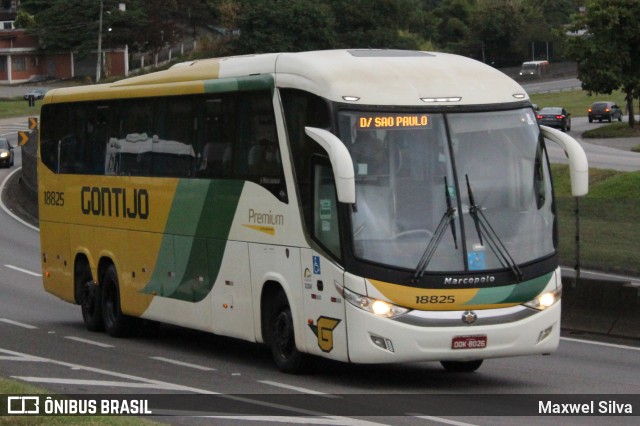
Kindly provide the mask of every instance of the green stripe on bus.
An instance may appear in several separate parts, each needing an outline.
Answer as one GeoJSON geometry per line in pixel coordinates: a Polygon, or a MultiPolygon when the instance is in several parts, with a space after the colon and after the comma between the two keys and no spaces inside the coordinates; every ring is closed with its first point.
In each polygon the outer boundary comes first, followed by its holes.
{"type": "Polygon", "coordinates": [[[179,182],[171,209],[157,261],[151,280],[142,291],[149,294],[155,294],[165,297],[194,302],[204,299],[211,290],[219,272],[227,240],[244,185],[244,181],[224,180],[194,180],[186,179],[179,182]]]}
{"type": "Polygon", "coordinates": [[[240,77],[213,79],[204,81],[204,87],[205,93],[217,93],[243,91],[266,90],[273,90],[275,84],[273,76],[266,74],[261,74],[254,76],[240,77]]]}
{"type": "Polygon", "coordinates": [[[466,305],[487,304],[514,303],[522,303],[527,302],[533,299],[541,293],[549,282],[551,278],[552,272],[543,276],[524,282],[512,285],[498,287],[484,288],[480,289],[474,298],[468,301],[466,305]]]}

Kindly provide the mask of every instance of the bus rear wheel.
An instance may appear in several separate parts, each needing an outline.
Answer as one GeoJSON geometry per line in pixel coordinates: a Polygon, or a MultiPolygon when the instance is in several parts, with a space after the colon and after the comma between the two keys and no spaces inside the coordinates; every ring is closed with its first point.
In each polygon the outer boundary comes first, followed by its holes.
{"type": "Polygon", "coordinates": [[[106,333],[113,337],[124,337],[130,335],[135,329],[135,323],[137,319],[123,314],[121,308],[119,284],[117,273],[114,265],[110,265],[105,272],[101,285],[102,289],[102,309],[104,326],[106,333]]]}
{"type": "Polygon", "coordinates": [[[90,331],[104,331],[104,326],[101,301],[101,289],[90,277],[83,280],[80,303],[83,319],[86,328],[90,331]]]}
{"type": "Polygon", "coordinates": [[[476,360],[472,361],[441,361],[441,365],[449,372],[472,372],[477,370],[482,364],[484,360],[476,360]]]}
{"type": "Polygon", "coordinates": [[[268,324],[269,338],[269,344],[274,361],[279,369],[284,372],[295,374],[303,370],[305,361],[304,354],[298,351],[295,341],[294,324],[291,310],[284,292],[280,292],[275,299],[268,324]]]}

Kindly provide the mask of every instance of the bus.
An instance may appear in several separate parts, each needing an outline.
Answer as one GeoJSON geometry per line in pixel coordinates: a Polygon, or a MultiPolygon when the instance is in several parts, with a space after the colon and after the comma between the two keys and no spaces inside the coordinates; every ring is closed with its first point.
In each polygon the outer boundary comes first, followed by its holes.
{"type": "Polygon", "coordinates": [[[311,356],[356,363],[440,362],[447,371],[475,371],[485,359],[554,352],[559,342],[562,283],[558,266],[557,219],[546,144],[551,140],[567,151],[574,196],[587,194],[588,165],[583,149],[567,134],[538,125],[529,97],[521,86],[501,72],[472,59],[444,53],[394,50],[355,49],[239,56],[180,63],[166,70],[105,84],[55,89],[46,94],[41,113],[38,180],[42,270],[45,291],[80,306],[85,328],[118,337],[129,335],[146,319],[266,344],[280,370],[297,373],[311,356]]]}
{"type": "Polygon", "coordinates": [[[548,73],[549,67],[549,62],[545,60],[541,60],[537,61],[531,61],[523,62],[519,74],[520,76],[529,77],[539,77],[544,75],[548,73]]]}

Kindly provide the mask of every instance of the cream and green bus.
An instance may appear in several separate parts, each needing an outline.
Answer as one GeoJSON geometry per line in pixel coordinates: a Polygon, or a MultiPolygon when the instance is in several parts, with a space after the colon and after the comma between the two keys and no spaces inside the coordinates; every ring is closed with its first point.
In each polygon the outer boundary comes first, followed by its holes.
{"type": "Polygon", "coordinates": [[[39,158],[39,206],[44,289],[62,299],[80,306],[86,328],[118,337],[130,334],[144,318],[266,344],[281,371],[299,372],[309,354],[353,363],[387,363],[440,361],[447,370],[474,371],[487,358],[550,353],[559,346],[561,281],[557,251],[557,223],[546,143],[558,143],[568,154],[573,192],[577,196],[587,193],[587,159],[578,143],[564,133],[540,126],[524,89],[499,71],[471,59],[443,53],[366,49],[267,54],[192,61],[162,71],[106,84],[51,90],[45,97],[41,115],[39,158]]]}

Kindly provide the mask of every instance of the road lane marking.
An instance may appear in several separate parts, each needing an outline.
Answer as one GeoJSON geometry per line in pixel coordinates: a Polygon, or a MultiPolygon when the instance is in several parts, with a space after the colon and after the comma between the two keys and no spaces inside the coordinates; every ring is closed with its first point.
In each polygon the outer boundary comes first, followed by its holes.
{"type": "Polygon", "coordinates": [[[3,356],[5,355],[0,355],[0,361],[15,361],[38,362],[42,362],[46,360],[28,355],[6,350],[0,349],[0,353],[5,353],[10,355],[3,356]]]}
{"type": "Polygon", "coordinates": [[[183,366],[200,370],[205,371],[216,371],[216,369],[202,366],[171,359],[162,357],[149,357],[152,359],[160,361],[177,365],[183,366]]]}
{"type": "Polygon", "coordinates": [[[30,275],[38,277],[42,277],[42,274],[30,271],[13,265],[9,265],[5,264],[4,266],[10,269],[14,270],[30,275]]]}
{"type": "Polygon", "coordinates": [[[338,396],[329,394],[322,392],[300,387],[295,386],[267,380],[260,380],[257,382],[273,386],[290,390],[294,390],[298,392],[304,393],[306,394],[317,395],[329,398],[341,398],[338,396]]]}
{"type": "Polygon", "coordinates": [[[430,416],[412,415],[416,418],[428,420],[438,423],[441,423],[456,426],[478,426],[475,424],[462,422],[438,417],[430,416]]]}
{"type": "Polygon", "coordinates": [[[637,351],[640,351],[640,347],[636,347],[618,344],[607,343],[603,342],[599,342],[587,340],[572,338],[564,337],[560,337],[561,340],[573,342],[582,343],[599,346],[621,349],[625,349],[637,351]]]}
{"type": "MultiPolygon", "coordinates": [[[[25,226],[39,233],[39,228],[30,224],[12,212],[2,201],[0,196],[0,208],[5,211],[5,213],[11,217],[25,226]]],[[[22,167],[17,167],[14,171],[9,174],[0,184],[0,193],[3,193],[5,185],[14,174],[22,170],[22,167]]]]}
{"type": "Polygon", "coordinates": [[[38,327],[23,323],[7,319],[2,318],[1,320],[0,318],[0,322],[2,322],[21,327],[28,329],[37,329],[38,327]]]}
{"type": "MultiPolygon", "coordinates": [[[[205,389],[181,385],[117,372],[93,367],[45,358],[35,357],[37,361],[42,362],[42,361],[65,367],[128,380],[140,382],[147,385],[154,385],[163,389],[175,391],[189,392],[199,394],[217,395],[222,398],[254,405],[267,407],[271,409],[277,409],[297,413],[304,416],[317,416],[335,418],[339,418],[327,414],[298,407],[271,403],[245,397],[236,396],[212,391],[205,389]]],[[[22,356],[30,356],[30,355],[8,350],[4,350],[0,347],[0,352],[4,352],[11,355],[22,356]]],[[[11,376],[16,379],[21,380],[20,376],[11,376]]],[[[352,420],[347,417],[344,417],[345,420],[352,420]]],[[[40,378],[30,378],[36,380],[40,378]]]]}
{"type": "Polygon", "coordinates": [[[57,384],[74,385],[115,387],[138,388],[159,389],[172,390],[174,386],[162,387],[157,384],[147,383],[137,383],[116,381],[98,380],[75,379],[61,378],[25,377],[27,376],[12,376],[13,379],[34,383],[47,384],[57,384]]]}
{"type": "Polygon", "coordinates": [[[66,339],[88,344],[105,348],[113,348],[114,346],[112,345],[99,342],[91,340],[81,338],[73,336],[65,336],[66,339]]]}
{"type": "Polygon", "coordinates": [[[358,419],[354,419],[342,417],[323,417],[321,418],[307,417],[273,416],[205,416],[208,418],[226,420],[231,420],[254,421],[260,423],[272,422],[276,423],[293,424],[333,425],[354,426],[372,426],[376,425],[380,426],[384,426],[385,424],[358,419]]]}

